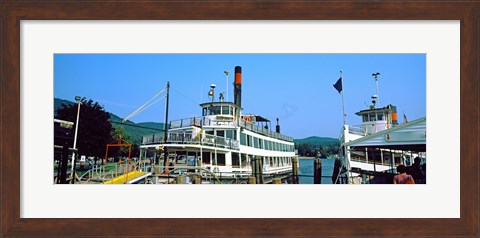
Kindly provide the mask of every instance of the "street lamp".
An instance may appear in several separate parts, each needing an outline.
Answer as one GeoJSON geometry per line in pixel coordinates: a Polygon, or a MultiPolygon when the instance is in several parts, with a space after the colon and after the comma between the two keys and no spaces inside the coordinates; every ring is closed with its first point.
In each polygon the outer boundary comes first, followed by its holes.
{"type": "MultiPolygon", "coordinates": [[[[74,140],[73,148],[76,149],[76,145],[78,132],[79,116],[80,112],[80,106],[83,101],[84,103],[84,98],[79,97],[81,96],[76,96],[74,100],[78,102],[77,116],[76,121],[76,126],[74,140]]],[[[72,166],[71,172],[72,176],[72,179],[75,179],[74,175],[75,157],[75,152],[76,151],[72,152],[72,158],[71,162],[72,166]]]]}

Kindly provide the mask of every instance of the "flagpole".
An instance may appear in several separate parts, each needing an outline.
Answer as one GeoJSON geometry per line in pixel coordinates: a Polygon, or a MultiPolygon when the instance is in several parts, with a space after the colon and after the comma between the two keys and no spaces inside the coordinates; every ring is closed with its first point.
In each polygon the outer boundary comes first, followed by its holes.
{"type": "Polygon", "coordinates": [[[342,104],[343,120],[343,124],[346,125],[346,117],[344,107],[344,94],[343,79],[342,70],[340,70],[341,85],[342,91],[341,89],[342,99],[342,104]]]}

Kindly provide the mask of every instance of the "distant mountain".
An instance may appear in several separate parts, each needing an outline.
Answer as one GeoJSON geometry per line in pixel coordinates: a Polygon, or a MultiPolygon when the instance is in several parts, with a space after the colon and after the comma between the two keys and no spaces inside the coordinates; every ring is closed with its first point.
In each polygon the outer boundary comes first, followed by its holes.
{"type": "Polygon", "coordinates": [[[307,143],[325,145],[334,145],[339,144],[339,142],[338,138],[322,137],[314,136],[310,136],[312,137],[309,137],[301,139],[294,139],[294,142],[297,143],[307,143]]]}
{"type": "Polygon", "coordinates": [[[74,104],[76,103],[67,100],[56,98],[54,98],[54,113],[55,117],[57,114],[57,110],[64,104],[68,106],[69,105],[74,104]]]}
{"type": "MultiPolygon", "coordinates": [[[[110,121],[113,127],[118,127],[123,126],[125,132],[136,144],[140,144],[142,136],[153,134],[162,133],[164,127],[164,123],[149,122],[135,123],[129,120],[122,124],[122,118],[110,112],[108,112],[110,116],[110,121]]],[[[57,115],[57,111],[63,104],[68,105],[76,104],[76,103],[64,99],[54,98],[54,114],[57,115]]]]}
{"type": "Polygon", "coordinates": [[[338,153],[339,147],[339,141],[337,138],[321,137],[314,136],[301,139],[294,139],[295,147],[298,151],[299,155],[304,156],[315,156],[319,153],[326,157],[333,155],[338,153]]]}

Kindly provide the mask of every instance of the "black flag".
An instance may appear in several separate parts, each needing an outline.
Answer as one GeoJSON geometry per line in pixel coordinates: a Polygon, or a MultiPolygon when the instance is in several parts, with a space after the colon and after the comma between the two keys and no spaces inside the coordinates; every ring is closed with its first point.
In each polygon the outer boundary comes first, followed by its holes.
{"type": "Polygon", "coordinates": [[[339,93],[342,91],[342,78],[341,76],[338,80],[333,86],[339,93]]]}

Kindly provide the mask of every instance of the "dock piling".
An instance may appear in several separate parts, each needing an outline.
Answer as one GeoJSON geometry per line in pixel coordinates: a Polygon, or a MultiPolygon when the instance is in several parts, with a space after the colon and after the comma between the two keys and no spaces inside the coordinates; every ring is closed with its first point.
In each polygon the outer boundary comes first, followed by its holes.
{"type": "Polygon", "coordinates": [[[185,184],[186,178],[186,176],[184,175],[180,175],[176,177],[176,184],[185,184]]]}
{"type": "Polygon", "coordinates": [[[257,184],[262,184],[264,183],[263,174],[263,160],[261,157],[255,156],[252,160],[252,175],[255,179],[257,184]]]}
{"type": "Polygon", "coordinates": [[[314,184],[321,184],[322,172],[322,160],[320,159],[315,159],[314,162],[314,184]]]}
{"type": "Polygon", "coordinates": [[[274,178],[272,184],[281,184],[281,178],[274,178]]]}
{"type": "Polygon", "coordinates": [[[292,182],[293,184],[297,184],[299,183],[298,176],[298,158],[292,158],[292,182]]]}

